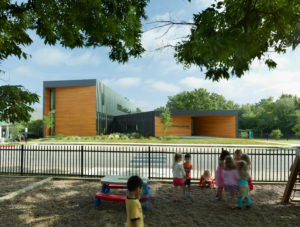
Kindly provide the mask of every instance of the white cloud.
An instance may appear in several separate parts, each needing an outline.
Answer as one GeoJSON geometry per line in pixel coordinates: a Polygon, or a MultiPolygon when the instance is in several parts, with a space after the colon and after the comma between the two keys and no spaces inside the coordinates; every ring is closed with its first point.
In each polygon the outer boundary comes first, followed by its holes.
{"type": "Polygon", "coordinates": [[[137,77],[122,77],[124,78],[116,79],[106,79],[102,80],[103,83],[110,87],[119,88],[123,88],[136,87],[140,85],[141,79],[137,77]]]}
{"type": "Polygon", "coordinates": [[[35,70],[31,68],[33,67],[27,66],[20,66],[15,69],[13,74],[14,74],[18,76],[25,76],[31,78],[40,79],[41,77],[40,73],[35,71],[35,70]]]}
{"type": "Polygon", "coordinates": [[[63,51],[57,48],[52,48],[46,47],[48,48],[43,48],[38,50],[32,54],[33,58],[34,61],[38,64],[44,66],[54,66],[63,64],[71,66],[82,65],[94,65],[99,64],[100,60],[98,56],[94,56],[91,52],[87,51],[82,54],[78,56],[74,56],[74,54],[69,51],[63,51]]]}
{"type": "Polygon", "coordinates": [[[157,107],[165,105],[165,103],[157,103],[155,104],[152,102],[137,100],[130,100],[138,106],[136,107],[139,107],[142,111],[143,112],[147,111],[151,111],[157,108],[157,107]]]}
{"type": "Polygon", "coordinates": [[[125,63],[127,64],[121,65],[119,66],[119,70],[122,72],[128,72],[139,73],[143,70],[139,67],[131,64],[125,63]]]}
{"type": "Polygon", "coordinates": [[[287,69],[291,66],[291,64],[290,59],[285,55],[280,55],[276,53],[272,53],[265,57],[264,57],[260,60],[256,59],[252,62],[251,69],[253,70],[268,69],[267,65],[265,64],[265,60],[269,58],[270,58],[276,62],[277,64],[276,69],[274,70],[287,69]]]}
{"type": "Polygon", "coordinates": [[[100,60],[98,56],[94,56],[91,52],[87,51],[81,55],[77,57],[70,57],[66,60],[66,64],[69,65],[73,66],[74,65],[95,65],[100,63],[100,60]]]}
{"type": "Polygon", "coordinates": [[[272,96],[277,99],[283,93],[287,94],[291,94],[295,95],[300,96],[300,71],[277,70],[263,73],[249,73],[245,75],[241,78],[232,78],[229,80],[221,80],[218,82],[214,82],[201,78],[190,76],[184,78],[178,81],[178,86],[183,90],[191,90],[199,88],[205,88],[210,92],[214,92],[223,95],[227,99],[229,99],[239,103],[251,103],[258,102],[260,99],[265,98],[272,96]]]}
{"type": "Polygon", "coordinates": [[[148,83],[147,87],[156,91],[160,91],[158,92],[173,94],[173,95],[179,92],[180,90],[180,88],[176,85],[162,81],[153,81],[148,83]]]}

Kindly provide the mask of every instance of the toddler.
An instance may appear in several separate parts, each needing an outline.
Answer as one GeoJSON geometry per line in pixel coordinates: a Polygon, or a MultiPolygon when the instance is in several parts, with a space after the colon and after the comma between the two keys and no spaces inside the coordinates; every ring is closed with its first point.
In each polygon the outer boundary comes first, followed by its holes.
{"type": "Polygon", "coordinates": [[[173,176],[174,194],[174,198],[173,202],[182,202],[182,198],[183,194],[184,186],[185,172],[182,164],[179,163],[182,161],[182,154],[180,153],[176,153],[175,155],[173,167],[173,176]],[[179,196],[176,195],[180,194],[179,195],[179,196]],[[179,194],[178,192],[179,190],[179,194]]]}
{"type": "Polygon", "coordinates": [[[127,184],[128,194],[128,195],[125,201],[126,206],[127,218],[126,227],[134,227],[132,226],[140,227],[144,226],[143,216],[142,209],[139,199],[142,191],[143,182],[141,178],[137,176],[131,176],[128,180],[127,184]]]}
{"type": "Polygon", "coordinates": [[[190,186],[191,182],[190,175],[192,168],[192,164],[190,163],[191,157],[191,155],[189,154],[185,154],[185,161],[183,165],[183,167],[185,171],[185,179],[184,186],[185,184],[184,189],[184,195],[187,197],[191,197],[190,192],[190,186]],[[187,187],[187,194],[186,191],[186,185],[187,187]]]}
{"type": "Polygon", "coordinates": [[[224,181],[222,175],[222,170],[224,167],[224,161],[226,156],[230,155],[230,153],[226,150],[222,150],[222,152],[219,158],[219,164],[217,169],[215,173],[215,182],[217,187],[218,187],[217,191],[217,195],[216,196],[218,200],[222,200],[222,194],[224,185],[224,181]]]}
{"type": "Polygon", "coordinates": [[[229,193],[231,198],[230,204],[231,208],[235,208],[234,203],[234,197],[239,191],[239,187],[237,184],[237,183],[239,179],[239,175],[234,164],[234,162],[231,156],[226,156],[225,161],[225,167],[222,171],[222,175],[224,180],[224,188],[225,192],[229,193]]]}
{"type": "Polygon", "coordinates": [[[235,151],[234,156],[234,164],[237,165],[237,162],[241,159],[242,151],[238,149],[238,150],[235,151]]]}
{"type": "MultiPolygon", "coordinates": [[[[242,154],[241,156],[241,160],[245,161],[247,165],[248,171],[250,170],[251,166],[251,162],[249,156],[246,154],[242,154]]],[[[252,191],[253,189],[252,177],[250,175],[248,180],[249,190],[252,191]]]]}
{"type": "Polygon", "coordinates": [[[214,182],[213,178],[212,178],[209,170],[205,170],[203,174],[204,175],[201,175],[199,183],[199,186],[202,188],[206,187],[207,188],[214,188],[214,182]]]}
{"type": "Polygon", "coordinates": [[[251,202],[249,196],[249,191],[248,180],[250,176],[249,175],[248,170],[248,166],[246,162],[242,160],[240,161],[239,161],[237,165],[237,169],[239,174],[240,179],[238,181],[239,191],[237,201],[238,201],[237,206],[238,209],[241,209],[243,198],[246,202],[246,208],[250,208],[251,206],[251,202]]]}

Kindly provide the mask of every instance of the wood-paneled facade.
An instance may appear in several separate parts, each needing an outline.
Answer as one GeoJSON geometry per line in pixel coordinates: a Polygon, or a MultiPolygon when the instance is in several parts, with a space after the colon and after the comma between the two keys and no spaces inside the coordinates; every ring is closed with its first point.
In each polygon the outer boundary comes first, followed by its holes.
{"type": "Polygon", "coordinates": [[[130,112],[136,111],[136,106],[127,99],[119,95],[97,80],[73,80],[69,81],[44,81],[44,92],[43,115],[48,115],[49,111],[51,111],[51,115],[54,116],[54,129],[51,134],[50,130],[44,127],[44,136],[54,135],[73,136],[93,136],[108,132],[108,127],[112,127],[111,123],[113,116],[118,115],[126,114],[130,112]]]}
{"type": "MultiPolygon", "coordinates": [[[[55,135],[74,136],[96,136],[96,86],[75,86],[73,87],[59,87],[55,88],[55,135]]],[[[45,92],[44,111],[46,115],[49,111],[49,96],[50,88],[45,88],[45,92]]],[[[47,136],[49,135],[49,129],[45,128],[44,135],[47,136]]]]}
{"type": "Polygon", "coordinates": [[[191,117],[189,116],[172,116],[171,125],[167,130],[166,135],[164,135],[163,130],[163,125],[160,121],[160,116],[155,116],[155,135],[156,137],[165,136],[190,136],[192,135],[191,124],[191,117]]]}
{"type": "Polygon", "coordinates": [[[213,111],[197,110],[191,111],[171,111],[171,121],[172,125],[167,129],[166,135],[163,132],[163,125],[160,120],[161,111],[153,111],[115,117],[116,127],[118,132],[127,133],[137,132],[146,135],[158,137],[163,136],[201,136],[213,137],[236,138],[238,134],[238,111],[234,110],[217,110],[213,111]]]}

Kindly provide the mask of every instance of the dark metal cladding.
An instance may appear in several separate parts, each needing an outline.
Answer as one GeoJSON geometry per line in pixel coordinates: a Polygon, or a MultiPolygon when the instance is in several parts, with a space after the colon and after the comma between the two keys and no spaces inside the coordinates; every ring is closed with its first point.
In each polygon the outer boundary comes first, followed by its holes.
{"type": "Polygon", "coordinates": [[[154,123],[155,111],[152,111],[148,112],[138,113],[132,114],[119,116],[115,116],[114,119],[114,130],[115,132],[126,133],[131,133],[136,132],[141,134],[145,136],[154,136],[154,123]]]}
{"type": "Polygon", "coordinates": [[[83,80],[69,80],[51,81],[45,81],[43,82],[44,88],[51,87],[64,87],[81,86],[96,86],[96,79],[85,79],[83,80]]]}

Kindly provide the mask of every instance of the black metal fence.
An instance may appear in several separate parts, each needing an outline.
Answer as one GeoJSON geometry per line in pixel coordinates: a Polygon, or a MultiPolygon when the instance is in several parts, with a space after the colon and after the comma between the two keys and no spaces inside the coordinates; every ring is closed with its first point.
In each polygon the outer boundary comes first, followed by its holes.
{"type": "MultiPolygon", "coordinates": [[[[174,152],[190,153],[192,158],[191,160],[193,167],[191,177],[194,181],[199,179],[204,170],[210,170],[213,176],[218,164],[218,158],[223,148],[233,153],[236,147],[209,147],[187,146],[183,147],[173,146],[147,146],[125,145],[116,146],[108,145],[91,145],[87,146],[69,145],[51,145],[47,146],[43,145],[37,146],[21,145],[19,146],[0,146],[0,174],[28,175],[74,176],[85,177],[99,177],[107,175],[127,175],[138,174],[153,179],[172,179],[172,171],[174,152]]],[[[237,147],[243,152],[249,154],[251,161],[251,174],[253,181],[264,182],[286,182],[288,179],[290,166],[292,165],[296,154],[296,149],[290,149],[274,147],[237,147]]]]}

